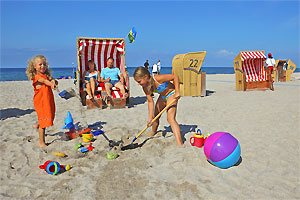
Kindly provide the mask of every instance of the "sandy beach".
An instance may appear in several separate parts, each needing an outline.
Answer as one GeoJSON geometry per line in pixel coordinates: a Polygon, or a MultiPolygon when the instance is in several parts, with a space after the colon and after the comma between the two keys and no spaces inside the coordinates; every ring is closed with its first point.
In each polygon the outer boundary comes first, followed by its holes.
{"type": "MultiPolygon", "coordinates": [[[[47,129],[46,142],[52,143],[44,150],[37,148],[38,132],[31,127],[37,120],[33,105],[33,89],[30,81],[0,82],[1,98],[0,97],[1,115],[0,137],[1,141],[1,175],[0,198],[5,199],[300,199],[300,150],[299,146],[300,132],[300,73],[294,73],[290,82],[275,83],[275,90],[235,92],[235,75],[207,75],[206,86],[208,97],[181,97],[178,106],[177,118],[186,147],[177,149],[175,140],[164,113],[160,121],[159,132],[154,138],[148,138],[147,132],[137,139],[137,146],[123,150],[115,149],[120,156],[114,160],[107,160],[106,154],[110,148],[108,140],[119,141],[135,135],[146,126],[147,114],[147,103],[141,87],[130,77],[131,95],[129,108],[111,110],[87,109],[81,105],[78,98],[62,99],[55,90],[56,115],[53,127],[47,129]],[[202,148],[197,148],[190,145],[189,140],[197,126],[206,134],[221,131],[229,132],[240,141],[242,162],[228,169],[220,169],[212,165],[207,161],[202,148]],[[81,141],[81,137],[67,141],[62,127],[68,111],[72,114],[74,121],[84,127],[88,126],[94,129],[102,129],[105,133],[106,138],[102,135],[95,137],[94,150],[86,154],[81,153],[74,149],[75,144],[81,141]],[[63,165],[70,164],[72,169],[56,176],[50,175],[38,168],[47,160],[54,160],[63,165]],[[52,155],[57,151],[64,152],[69,157],[63,158],[52,155]]],[[[75,87],[72,80],[59,80],[59,90],[75,87]]]]}

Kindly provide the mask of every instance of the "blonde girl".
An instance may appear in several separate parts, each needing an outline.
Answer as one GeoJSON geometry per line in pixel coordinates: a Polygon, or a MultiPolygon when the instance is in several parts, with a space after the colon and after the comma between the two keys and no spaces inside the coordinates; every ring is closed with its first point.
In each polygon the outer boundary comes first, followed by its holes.
{"type": "Polygon", "coordinates": [[[34,95],[33,100],[35,109],[37,113],[38,119],[38,126],[37,126],[39,134],[39,146],[42,148],[48,146],[45,142],[45,129],[48,127],[53,125],[55,114],[55,104],[52,89],[55,89],[57,85],[57,81],[53,79],[48,68],[48,63],[46,57],[42,55],[37,55],[28,61],[28,65],[26,71],[29,80],[33,80],[34,95]]]}
{"type": "Polygon", "coordinates": [[[146,68],[142,67],[138,67],[135,71],[133,75],[134,79],[138,84],[142,86],[143,90],[146,95],[148,103],[148,126],[152,126],[152,135],[156,134],[159,124],[159,118],[151,124],[152,119],[161,111],[165,108],[166,105],[170,103],[173,99],[177,99],[174,104],[167,109],[167,119],[175,136],[176,140],[178,146],[182,146],[183,144],[181,136],[180,129],[179,125],[176,120],[177,102],[180,97],[179,90],[179,80],[177,75],[173,74],[169,74],[155,75],[151,76],[149,72],[146,68]],[[154,91],[160,94],[154,107],[154,101],[151,95],[154,91]]]}

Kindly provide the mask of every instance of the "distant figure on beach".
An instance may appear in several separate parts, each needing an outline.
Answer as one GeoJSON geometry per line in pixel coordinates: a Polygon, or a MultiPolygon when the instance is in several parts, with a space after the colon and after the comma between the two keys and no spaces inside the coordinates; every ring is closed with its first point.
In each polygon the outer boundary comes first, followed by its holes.
{"type": "Polygon", "coordinates": [[[275,91],[274,90],[273,82],[275,82],[272,79],[272,74],[275,69],[276,71],[275,66],[276,62],[271,53],[268,53],[268,57],[265,62],[265,66],[268,73],[268,78],[271,82],[271,90],[275,91]]]}
{"type": "Polygon", "coordinates": [[[48,63],[46,57],[42,55],[37,55],[29,61],[27,66],[26,73],[29,79],[33,81],[34,94],[33,101],[35,110],[37,114],[38,119],[38,123],[35,128],[38,128],[39,136],[39,147],[43,148],[47,146],[45,142],[45,129],[53,125],[53,123],[55,116],[55,107],[54,96],[52,90],[57,87],[58,83],[55,79],[53,79],[48,68],[48,63]]]}
{"type": "Polygon", "coordinates": [[[152,74],[158,74],[158,67],[156,63],[154,65],[153,63],[152,70],[152,74]]]}
{"type": "Polygon", "coordinates": [[[119,88],[123,96],[123,98],[127,98],[128,96],[128,95],[125,90],[124,85],[124,77],[121,73],[119,69],[119,68],[113,66],[114,60],[111,56],[107,60],[107,67],[103,69],[102,70],[100,75],[101,79],[101,81],[105,83],[105,89],[107,93],[107,97],[110,101],[111,97],[111,89],[112,87],[116,87],[119,88]]]}
{"type": "Polygon", "coordinates": [[[177,75],[173,74],[156,75],[154,74],[151,76],[148,70],[143,67],[138,67],[135,71],[133,75],[134,79],[138,84],[142,86],[143,90],[146,95],[148,104],[148,126],[152,126],[152,131],[151,136],[154,136],[157,132],[159,124],[159,117],[152,125],[151,122],[155,116],[163,110],[166,106],[166,105],[171,103],[174,99],[178,99],[167,110],[167,119],[175,136],[176,140],[178,146],[183,146],[179,125],[176,120],[177,102],[180,97],[179,90],[179,79],[177,75]],[[160,94],[154,107],[154,101],[151,95],[154,91],[160,94]]]}
{"type": "Polygon", "coordinates": [[[97,86],[98,81],[100,81],[100,73],[101,72],[97,71],[96,65],[93,60],[89,60],[88,63],[88,70],[84,72],[84,73],[86,88],[88,95],[88,99],[90,99],[94,100],[95,95],[95,91],[97,86]]]}
{"type": "Polygon", "coordinates": [[[277,69],[277,73],[278,71],[277,75],[278,81],[284,81],[282,80],[284,75],[284,71],[286,71],[287,67],[287,62],[285,61],[281,62],[278,62],[277,69]]]}
{"type": "Polygon", "coordinates": [[[147,59],[145,63],[144,62],[144,66],[148,71],[149,69],[149,63],[147,59]]]}
{"type": "MultiPolygon", "coordinates": [[[[127,67],[125,64],[124,68],[125,68],[123,76],[124,79],[123,86],[125,82],[128,81],[129,81],[129,76],[127,67]]],[[[124,85],[124,87],[125,87],[125,86],[124,85]]]]}
{"type": "Polygon", "coordinates": [[[161,71],[161,64],[159,59],[157,63],[157,69],[159,75],[161,71]]]}
{"type": "Polygon", "coordinates": [[[286,61],[283,65],[283,70],[286,71],[288,67],[288,63],[286,61]]]}

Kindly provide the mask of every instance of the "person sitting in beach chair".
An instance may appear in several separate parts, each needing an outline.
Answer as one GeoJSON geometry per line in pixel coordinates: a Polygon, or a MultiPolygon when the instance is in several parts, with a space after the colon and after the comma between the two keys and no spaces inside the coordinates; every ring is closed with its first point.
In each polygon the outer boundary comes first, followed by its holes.
{"type": "Polygon", "coordinates": [[[98,80],[100,83],[100,72],[96,70],[96,65],[93,60],[89,60],[88,63],[88,70],[84,71],[85,84],[87,93],[88,95],[88,99],[92,99],[93,100],[95,96],[95,91],[97,86],[98,80]]]}
{"type": "Polygon", "coordinates": [[[128,96],[128,95],[125,90],[124,85],[124,77],[121,73],[119,68],[115,67],[114,68],[113,62],[114,64],[114,59],[111,57],[110,56],[107,60],[107,67],[102,70],[101,73],[100,78],[101,76],[101,81],[105,83],[105,90],[107,94],[107,99],[110,100],[112,99],[111,93],[111,89],[114,87],[119,88],[123,96],[123,98],[127,98],[128,96]]]}

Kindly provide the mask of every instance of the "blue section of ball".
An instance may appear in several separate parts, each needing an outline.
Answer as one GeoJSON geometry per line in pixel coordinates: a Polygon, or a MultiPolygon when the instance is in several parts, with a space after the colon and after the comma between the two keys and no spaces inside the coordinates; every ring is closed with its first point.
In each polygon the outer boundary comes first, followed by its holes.
{"type": "Polygon", "coordinates": [[[235,149],[229,156],[222,160],[217,162],[213,162],[210,160],[209,159],[210,163],[211,163],[216,166],[220,168],[225,169],[230,167],[236,164],[240,158],[241,152],[240,144],[238,143],[237,147],[235,149]]]}

